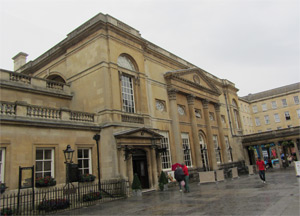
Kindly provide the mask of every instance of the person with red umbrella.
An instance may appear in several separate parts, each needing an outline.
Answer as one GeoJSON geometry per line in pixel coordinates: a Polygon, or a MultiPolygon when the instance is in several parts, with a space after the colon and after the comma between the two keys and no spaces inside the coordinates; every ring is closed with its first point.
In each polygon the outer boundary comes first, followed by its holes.
{"type": "Polygon", "coordinates": [[[189,175],[187,166],[183,163],[181,164],[183,168],[182,167],[185,177],[184,175],[185,187],[185,192],[190,192],[189,185],[189,175]]]}
{"type": "MultiPolygon", "coordinates": [[[[185,185],[184,178],[185,176],[182,168],[180,164],[178,164],[176,168],[174,173],[176,181],[178,182],[180,191],[181,193],[182,191],[181,187],[185,185]]],[[[173,167],[172,168],[173,170],[173,167]]]]}

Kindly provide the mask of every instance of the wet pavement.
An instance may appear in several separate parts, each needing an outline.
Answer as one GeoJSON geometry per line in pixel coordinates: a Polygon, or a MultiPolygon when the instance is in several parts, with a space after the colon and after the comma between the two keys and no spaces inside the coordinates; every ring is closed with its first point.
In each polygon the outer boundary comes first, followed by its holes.
{"type": "Polygon", "coordinates": [[[191,193],[180,193],[178,187],[173,187],[166,191],[155,191],[143,193],[142,197],[132,197],[112,202],[99,204],[85,208],[64,212],[60,215],[182,215],[275,215],[300,215],[300,204],[299,200],[300,186],[300,178],[295,176],[295,170],[292,166],[285,169],[275,169],[266,172],[266,184],[262,183],[258,175],[244,176],[234,180],[228,179],[225,181],[217,183],[207,183],[203,184],[195,183],[190,184],[191,193]]]}

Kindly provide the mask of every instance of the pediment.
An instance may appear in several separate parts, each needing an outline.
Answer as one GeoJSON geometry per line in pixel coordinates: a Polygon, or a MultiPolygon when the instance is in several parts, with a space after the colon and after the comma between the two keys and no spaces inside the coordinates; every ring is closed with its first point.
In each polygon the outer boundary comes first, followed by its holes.
{"type": "Polygon", "coordinates": [[[185,85],[191,86],[191,87],[217,95],[220,95],[221,93],[220,91],[207,75],[199,68],[193,68],[191,69],[186,69],[174,71],[167,72],[164,76],[165,78],[169,80],[169,84],[173,85],[172,84],[172,80],[176,81],[185,85]]]}
{"type": "Polygon", "coordinates": [[[142,127],[144,128],[140,128],[132,129],[124,131],[118,132],[114,134],[115,138],[131,138],[148,139],[160,139],[164,137],[158,133],[157,133],[150,129],[146,128],[142,127]]]}

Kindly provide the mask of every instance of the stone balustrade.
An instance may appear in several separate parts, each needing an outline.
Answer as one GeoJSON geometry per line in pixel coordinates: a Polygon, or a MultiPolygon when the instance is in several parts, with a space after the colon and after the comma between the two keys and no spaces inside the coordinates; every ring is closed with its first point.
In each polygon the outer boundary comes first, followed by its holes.
{"type": "Polygon", "coordinates": [[[69,85],[59,82],[54,81],[31,76],[24,74],[4,70],[0,70],[0,79],[1,83],[5,82],[6,84],[10,83],[12,87],[13,86],[15,85],[21,87],[17,84],[26,84],[25,86],[23,85],[22,86],[24,89],[27,85],[27,88],[33,88],[31,89],[39,88],[39,89],[43,88],[47,91],[55,90],[56,94],[58,89],[59,90],[67,94],[71,94],[71,90],[69,85]]]}
{"type": "Polygon", "coordinates": [[[75,111],[63,108],[60,109],[41,106],[29,105],[25,102],[20,102],[18,101],[14,103],[10,102],[0,101],[0,115],[3,116],[9,116],[22,117],[39,119],[58,120],[70,121],[83,122],[95,122],[95,114],[75,111]]]}

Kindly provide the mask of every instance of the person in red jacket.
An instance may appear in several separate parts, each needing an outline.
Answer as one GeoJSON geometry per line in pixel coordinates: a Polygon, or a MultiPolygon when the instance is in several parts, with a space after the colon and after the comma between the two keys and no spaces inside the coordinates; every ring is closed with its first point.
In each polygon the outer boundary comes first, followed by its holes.
{"type": "Polygon", "coordinates": [[[182,164],[183,170],[185,177],[184,175],[185,187],[185,192],[190,192],[189,185],[189,175],[187,166],[183,163],[182,164]]]}
{"type": "Polygon", "coordinates": [[[259,171],[259,175],[263,183],[266,183],[265,178],[265,162],[259,158],[258,159],[256,163],[257,167],[259,171]]]}

